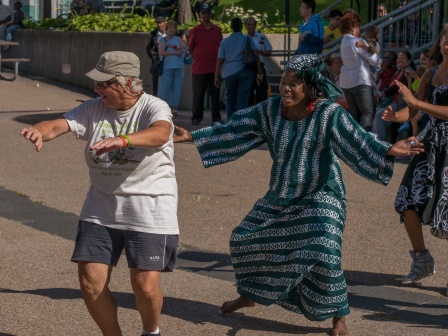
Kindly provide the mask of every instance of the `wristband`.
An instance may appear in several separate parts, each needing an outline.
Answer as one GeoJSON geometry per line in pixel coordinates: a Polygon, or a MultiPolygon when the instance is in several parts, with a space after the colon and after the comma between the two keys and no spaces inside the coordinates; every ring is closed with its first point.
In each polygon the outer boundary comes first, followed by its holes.
{"type": "Polygon", "coordinates": [[[124,134],[120,134],[119,137],[122,138],[123,142],[126,140],[127,142],[126,146],[122,147],[124,148],[127,148],[131,146],[131,141],[129,137],[130,136],[128,136],[124,134]]]}

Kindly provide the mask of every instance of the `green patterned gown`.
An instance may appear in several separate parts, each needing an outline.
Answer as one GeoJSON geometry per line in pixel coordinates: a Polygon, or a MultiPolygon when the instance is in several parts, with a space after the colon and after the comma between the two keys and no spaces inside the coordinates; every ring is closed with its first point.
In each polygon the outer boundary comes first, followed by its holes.
{"type": "Polygon", "coordinates": [[[268,193],[258,201],[230,237],[230,250],[239,294],[260,304],[266,305],[277,304],[289,310],[303,314],[310,320],[320,320],[348,315],[350,311],[348,306],[346,285],[341,265],[341,248],[346,210],[345,188],[338,159],[342,159],[354,171],[370,180],[386,185],[392,176],[393,162],[386,154],[391,144],[377,140],[376,136],[363,130],[341,106],[323,98],[316,104],[314,110],[306,119],[299,121],[288,121],[281,117],[281,97],[273,97],[255,106],[236,112],[228,124],[214,125],[193,132],[193,138],[205,167],[221,164],[235,160],[264,143],[268,145],[273,162],[268,193]]]}

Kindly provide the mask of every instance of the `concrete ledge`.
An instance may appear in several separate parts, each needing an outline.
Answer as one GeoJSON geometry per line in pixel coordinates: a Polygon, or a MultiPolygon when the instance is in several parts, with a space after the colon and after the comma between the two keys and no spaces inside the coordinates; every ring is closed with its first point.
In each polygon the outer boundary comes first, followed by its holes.
{"type": "MultiPolygon", "coordinates": [[[[32,30],[18,30],[13,33],[14,40],[19,42],[19,46],[13,47],[9,50],[4,52],[4,57],[13,58],[25,57],[32,60],[28,63],[21,65],[21,71],[87,88],[93,88],[93,82],[84,75],[94,67],[100,55],[106,51],[119,50],[133,52],[141,59],[141,77],[144,83],[144,91],[152,93],[152,79],[149,71],[150,61],[146,53],[146,46],[149,40],[149,33],[86,32],[32,30]]],[[[185,65],[185,72],[183,92],[180,105],[180,109],[190,110],[192,103],[191,72],[191,65],[185,65]]],[[[268,69],[268,74],[281,74],[283,57],[276,56],[266,60],[266,65],[268,69]]],[[[287,46],[287,35],[277,34],[268,34],[267,36],[272,45],[274,50],[283,50],[285,43],[287,46]]],[[[294,50],[297,46],[297,35],[291,35],[290,48],[294,50]]]]}

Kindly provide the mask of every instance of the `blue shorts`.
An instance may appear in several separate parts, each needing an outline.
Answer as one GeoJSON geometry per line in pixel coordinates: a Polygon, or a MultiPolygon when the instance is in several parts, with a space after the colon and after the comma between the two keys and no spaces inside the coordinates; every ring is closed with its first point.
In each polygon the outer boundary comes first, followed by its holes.
{"type": "Polygon", "coordinates": [[[126,230],[120,230],[93,223],[80,220],[78,224],[78,229],[74,251],[71,259],[73,262],[84,261],[100,263],[116,266],[123,250],[125,250],[129,268],[156,271],[173,271],[177,255],[178,235],[170,235],[146,233],[126,230]]]}

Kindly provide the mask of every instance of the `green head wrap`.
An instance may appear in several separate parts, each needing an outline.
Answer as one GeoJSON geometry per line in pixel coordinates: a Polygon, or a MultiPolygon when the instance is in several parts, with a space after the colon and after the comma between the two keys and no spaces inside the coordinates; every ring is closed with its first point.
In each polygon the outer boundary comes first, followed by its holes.
{"type": "Polygon", "coordinates": [[[336,98],[342,94],[343,92],[335,83],[323,75],[322,74],[326,64],[315,54],[300,54],[302,55],[297,55],[290,59],[285,68],[285,70],[292,69],[296,71],[299,78],[316,87],[319,91],[323,93],[324,97],[333,101],[336,98]]]}

